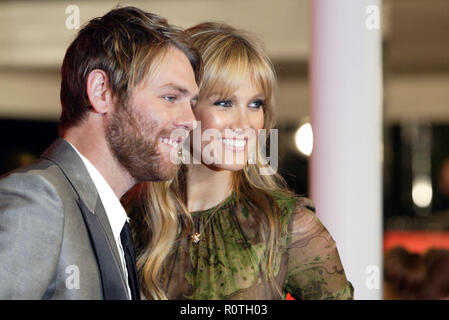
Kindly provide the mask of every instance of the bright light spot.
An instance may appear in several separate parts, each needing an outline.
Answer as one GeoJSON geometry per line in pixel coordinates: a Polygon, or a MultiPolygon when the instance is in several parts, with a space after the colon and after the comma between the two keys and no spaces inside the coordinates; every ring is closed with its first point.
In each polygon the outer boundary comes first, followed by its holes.
{"type": "Polygon", "coordinates": [[[419,207],[424,208],[429,206],[431,202],[433,193],[431,181],[429,177],[422,176],[414,179],[412,187],[412,198],[415,205],[419,207]]]}
{"type": "Polygon", "coordinates": [[[305,123],[296,131],[295,138],[295,142],[297,147],[299,151],[309,157],[312,152],[313,146],[313,135],[312,128],[310,123],[305,123]]]}

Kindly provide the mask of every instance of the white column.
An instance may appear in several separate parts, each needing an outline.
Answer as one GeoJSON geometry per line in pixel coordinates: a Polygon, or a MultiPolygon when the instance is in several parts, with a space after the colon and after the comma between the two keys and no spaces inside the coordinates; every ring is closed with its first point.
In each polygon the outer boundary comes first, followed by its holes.
{"type": "Polygon", "coordinates": [[[382,299],[382,210],[381,179],[382,155],[381,150],[382,104],[381,31],[378,18],[381,10],[381,0],[311,0],[310,4],[311,8],[311,117],[314,136],[314,147],[312,155],[310,176],[311,186],[311,195],[317,208],[318,216],[334,238],[347,276],[354,286],[356,299],[382,299]]]}

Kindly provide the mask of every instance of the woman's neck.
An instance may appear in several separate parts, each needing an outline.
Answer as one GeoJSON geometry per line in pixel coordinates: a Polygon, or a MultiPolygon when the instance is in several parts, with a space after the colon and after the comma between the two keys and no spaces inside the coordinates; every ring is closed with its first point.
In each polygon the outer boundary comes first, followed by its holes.
{"type": "Polygon", "coordinates": [[[191,165],[188,167],[187,180],[187,200],[188,208],[190,212],[205,210],[213,207],[217,205],[227,198],[232,193],[232,172],[227,170],[214,170],[204,165],[200,164],[201,165],[191,165]]]}

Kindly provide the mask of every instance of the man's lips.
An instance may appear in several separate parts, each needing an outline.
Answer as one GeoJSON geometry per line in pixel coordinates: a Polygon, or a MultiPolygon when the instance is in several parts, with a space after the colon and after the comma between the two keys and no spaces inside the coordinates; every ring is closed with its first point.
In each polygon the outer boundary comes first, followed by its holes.
{"type": "Polygon", "coordinates": [[[159,140],[163,143],[166,144],[167,144],[175,148],[177,148],[180,143],[182,143],[183,139],[183,137],[182,136],[178,136],[175,140],[171,139],[170,136],[161,136],[159,140]]]}

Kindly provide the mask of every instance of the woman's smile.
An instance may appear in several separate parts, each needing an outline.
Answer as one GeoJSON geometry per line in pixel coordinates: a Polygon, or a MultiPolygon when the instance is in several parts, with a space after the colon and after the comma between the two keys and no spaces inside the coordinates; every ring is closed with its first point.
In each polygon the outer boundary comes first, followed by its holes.
{"type": "Polygon", "coordinates": [[[240,152],[244,151],[246,148],[247,142],[247,138],[218,138],[217,140],[222,143],[225,147],[225,148],[233,151],[240,152]]]}

